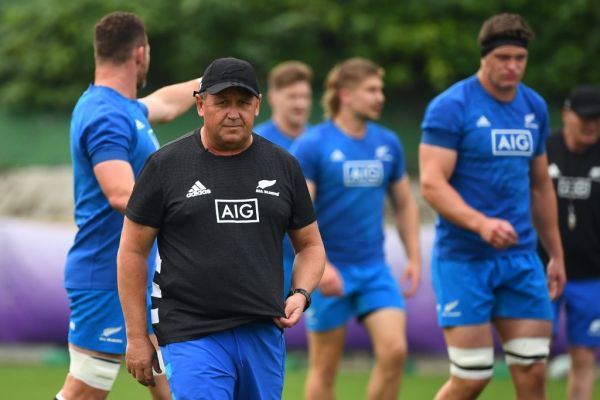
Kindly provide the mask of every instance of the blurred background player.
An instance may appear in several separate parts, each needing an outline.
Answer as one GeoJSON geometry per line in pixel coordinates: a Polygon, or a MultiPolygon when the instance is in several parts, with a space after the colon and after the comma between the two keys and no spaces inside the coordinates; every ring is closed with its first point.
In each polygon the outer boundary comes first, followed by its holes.
{"type": "Polygon", "coordinates": [[[574,88],[566,99],[562,112],[563,128],[551,136],[547,142],[548,172],[553,181],[557,197],[560,233],[564,250],[566,272],[568,280],[563,294],[555,302],[555,316],[558,320],[560,308],[564,307],[566,312],[569,349],[571,364],[568,379],[568,400],[592,400],[594,391],[596,351],[600,345],[600,139],[600,91],[595,87],[586,85],[574,88]]]}
{"type": "MultiPolygon", "coordinates": [[[[253,131],[274,143],[288,150],[296,139],[307,129],[312,106],[312,89],[311,85],[313,76],[312,69],[305,63],[293,60],[283,62],[275,66],[270,72],[268,78],[268,85],[267,100],[271,108],[272,114],[271,119],[256,126],[253,131]]],[[[284,238],[284,294],[287,294],[290,288],[291,274],[295,254],[288,237],[284,238]]]]}
{"type": "Polygon", "coordinates": [[[328,74],[323,99],[327,120],[311,129],[294,143],[291,150],[302,166],[315,207],[328,261],[321,283],[313,296],[313,304],[306,314],[309,350],[309,366],[305,392],[306,399],[333,399],[334,385],[344,346],[347,321],[356,316],[368,330],[373,346],[376,359],[367,390],[367,399],[396,399],[399,390],[407,348],[405,333],[406,320],[400,287],[385,261],[383,249],[384,201],[387,194],[391,197],[396,225],[407,254],[408,261],[404,268],[404,278],[411,281],[406,295],[415,294],[420,279],[419,220],[417,205],[410,191],[410,182],[405,170],[403,150],[398,135],[373,121],[379,119],[385,100],[383,89],[383,69],[369,60],[353,57],[334,67],[328,74]]]}
{"type": "Polygon", "coordinates": [[[424,197],[439,214],[432,260],[432,280],[437,302],[439,324],[443,328],[451,365],[449,379],[438,393],[436,399],[472,399],[477,397],[492,377],[494,357],[493,353],[492,326],[496,329],[502,342],[518,399],[545,399],[546,359],[548,355],[553,315],[550,298],[561,294],[565,279],[562,248],[558,229],[556,203],[547,169],[545,143],[549,132],[547,107],[542,97],[521,82],[526,68],[528,52],[527,46],[534,33],[521,16],[514,14],[499,14],[485,21],[480,31],[478,41],[481,49],[480,68],[475,75],[457,83],[435,98],[428,106],[422,125],[423,134],[420,149],[421,190],[424,197]],[[543,266],[536,253],[537,239],[532,221],[549,256],[547,284],[543,266]]]}
{"type": "MultiPolygon", "coordinates": [[[[95,80],[81,96],[72,114],[70,139],[74,179],[75,219],[78,229],[73,245],[68,254],[65,269],[65,285],[70,302],[69,350],[70,356],[69,374],[56,399],[104,399],[108,394],[116,378],[126,346],[125,326],[117,292],[116,260],[123,220],[123,214],[136,179],[147,157],[159,147],[150,123],[168,122],[188,110],[195,103],[191,92],[199,87],[198,79],[162,88],[141,99],[137,100],[137,91],[145,86],[150,60],[150,48],[144,24],[136,15],[126,12],[115,12],[105,16],[96,24],[94,38],[95,80]]],[[[150,388],[153,398],[170,398],[167,382],[164,376],[158,376],[156,387],[150,388]]],[[[148,261],[148,275],[152,276],[155,266],[155,250],[148,261]]]]}

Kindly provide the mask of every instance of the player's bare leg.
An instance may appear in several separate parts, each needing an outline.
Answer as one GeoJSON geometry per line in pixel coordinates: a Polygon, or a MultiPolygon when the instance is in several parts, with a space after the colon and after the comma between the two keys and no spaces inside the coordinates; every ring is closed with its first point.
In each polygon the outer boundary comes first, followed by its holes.
{"type": "Polygon", "coordinates": [[[398,309],[387,308],[375,311],[367,316],[363,321],[370,334],[375,355],[375,364],[371,374],[367,390],[367,400],[379,400],[396,399],[398,395],[402,378],[403,368],[407,352],[405,329],[405,313],[398,309]]]}
{"type": "Polygon", "coordinates": [[[594,390],[596,349],[592,347],[572,346],[569,349],[571,360],[571,367],[569,371],[568,379],[567,400],[592,400],[594,390]]]}
{"type": "Polygon", "coordinates": [[[334,395],[335,381],[342,356],[346,332],[346,327],[345,326],[326,332],[308,332],[309,365],[305,387],[305,399],[310,400],[334,400],[334,395]]]}

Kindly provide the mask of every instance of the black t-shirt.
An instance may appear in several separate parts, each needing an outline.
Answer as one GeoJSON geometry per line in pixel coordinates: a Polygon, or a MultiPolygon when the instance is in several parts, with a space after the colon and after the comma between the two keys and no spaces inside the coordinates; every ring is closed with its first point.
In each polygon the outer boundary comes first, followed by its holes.
{"type": "Polygon", "coordinates": [[[561,237],[565,255],[565,263],[568,280],[596,279],[600,278],[600,141],[584,152],[579,154],[569,151],[565,143],[563,131],[559,131],[551,135],[547,142],[547,149],[549,172],[553,182],[558,202],[558,215],[561,237]]]}
{"type": "Polygon", "coordinates": [[[160,344],[191,340],[253,321],[284,316],[282,293],[283,289],[282,242],[286,230],[305,227],[316,220],[304,177],[296,160],[289,153],[254,133],[252,145],[242,153],[231,156],[216,156],[206,150],[201,143],[199,129],[163,147],[149,158],[136,183],[126,210],[127,217],[137,223],[158,228],[158,246],[162,262],[155,275],[152,305],[154,328],[160,344]]]}

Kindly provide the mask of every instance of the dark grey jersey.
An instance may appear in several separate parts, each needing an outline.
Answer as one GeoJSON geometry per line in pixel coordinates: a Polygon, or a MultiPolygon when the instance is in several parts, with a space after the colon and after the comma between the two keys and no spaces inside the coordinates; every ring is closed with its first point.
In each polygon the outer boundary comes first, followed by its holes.
{"type": "Polygon", "coordinates": [[[557,196],[559,225],[563,245],[566,271],[568,280],[575,280],[596,279],[600,278],[600,141],[579,155],[569,151],[565,143],[563,131],[551,135],[547,143],[549,174],[552,179],[557,196]]]}
{"type": "Polygon", "coordinates": [[[154,277],[152,304],[153,325],[160,344],[190,340],[257,320],[283,316],[283,298],[282,240],[286,230],[303,228],[316,220],[303,175],[297,161],[287,152],[257,135],[253,135],[253,144],[242,153],[231,156],[215,156],[204,148],[197,130],[162,148],[151,156],[136,183],[126,211],[126,216],[136,223],[159,228],[158,247],[162,261],[154,277]]]}

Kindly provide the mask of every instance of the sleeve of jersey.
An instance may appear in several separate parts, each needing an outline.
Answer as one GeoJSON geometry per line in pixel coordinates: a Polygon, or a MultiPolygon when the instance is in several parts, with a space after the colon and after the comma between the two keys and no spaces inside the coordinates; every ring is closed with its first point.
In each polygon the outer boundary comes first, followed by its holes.
{"type": "Polygon", "coordinates": [[[319,154],[318,150],[320,146],[317,139],[317,135],[311,135],[307,133],[302,136],[297,140],[294,143],[290,149],[290,153],[294,155],[298,161],[305,178],[314,182],[318,182],[318,160],[319,154]]]}
{"type": "Polygon", "coordinates": [[[457,149],[461,138],[462,112],[462,108],[459,102],[454,100],[437,97],[427,107],[423,121],[421,125],[422,133],[421,143],[455,150],[457,149]]]}
{"type": "Polygon", "coordinates": [[[135,184],[125,212],[125,215],[131,220],[139,224],[159,228],[163,218],[163,191],[160,183],[161,181],[159,174],[158,164],[155,158],[151,156],[146,162],[135,184]]]}
{"type": "Polygon", "coordinates": [[[111,160],[118,160],[129,161],[129,151],[132,139],[130,122],[125,115],[117,114],[113,112],[106,112],[89,126],[84,137],[84,147],[89,155],[94,166],[101,162],[111,160]]]}
{"type": "Polygon", "coordinates": [[[292,214],[291,214],[288,226],[289,229],[300,229],[310,224],[316,220],[316,215],[313,208],[313,204],[306,184],[306,181],[296,160],[293,160],[293,172],[294,202],[292,206],[292,214]]]}
{"type": "Polygon", "coordinates": [[[394,135],[394,151],[396,155],[394,158],[394,163],[393,168],[390,175],[390,182],[394,182],[402,179],[406,172],[405,165],[405,161],[404,150],[401,142],[398,137],[394,135]]]}
{"type": "Polygon", "coordinates": [[[147,106],[143,102],[138,100],[137,102],[138,106],[142,111],[146,117],[147,119],[149,115],[149,111],[147,106]]]}
{"type": "Polygon", "coordinates": [[[541,100],[540,108],[540,112],[539,135],[538,141],[534,150],[534,155],[537,156],[545,154],[546,150],[546,143],[548,138],[550,134],[549,122],[549,118],[547,106],[544,100],[541,100]]]}

